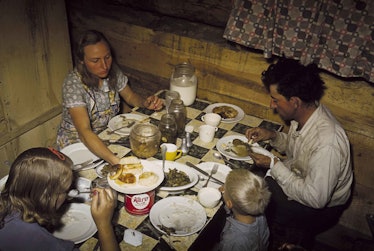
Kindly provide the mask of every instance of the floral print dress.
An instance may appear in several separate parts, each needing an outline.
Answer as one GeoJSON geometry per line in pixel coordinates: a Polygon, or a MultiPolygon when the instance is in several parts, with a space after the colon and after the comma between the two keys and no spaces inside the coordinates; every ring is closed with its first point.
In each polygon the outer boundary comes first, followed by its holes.
{"type": "Polygon", "coordinates": [[[124,89],[129,79],[120,71],[117,72],[117,83],[115,89],[110,88],[108,84],[108,79],[104,80],[103,86],[100,89],[96,90],[85,85],[82,81],[80,75],[75,69],[67,75],[64,81],[62,90],[63,96],[63,104],[62,121],[58,129],[57,136],[57,147],[61,149],[71,144],[80,142],[79,136],[69,112],[69,108],[78,107],[86,107],[90,119],[91,127],[94,133],[98,134],[104,130],[107,126],[109,121],[119,112],[120,106],[120,99],[119,92],[124,89]]]}

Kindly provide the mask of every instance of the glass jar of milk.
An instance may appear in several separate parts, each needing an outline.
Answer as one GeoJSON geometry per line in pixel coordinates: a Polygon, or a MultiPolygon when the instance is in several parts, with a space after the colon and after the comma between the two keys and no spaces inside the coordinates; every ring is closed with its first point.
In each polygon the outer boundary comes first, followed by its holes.
{"type": "Polygon", "coordinates": [[[195,68],[189,63],[185,62],[175,66],[174,70],[171,76],[170,85],[170,90],[176,91],[180,93],[180,98],[183,102],[185,106],[191,105],[195,101],[197,89],[197,79],[195,73],[195,68]]]}

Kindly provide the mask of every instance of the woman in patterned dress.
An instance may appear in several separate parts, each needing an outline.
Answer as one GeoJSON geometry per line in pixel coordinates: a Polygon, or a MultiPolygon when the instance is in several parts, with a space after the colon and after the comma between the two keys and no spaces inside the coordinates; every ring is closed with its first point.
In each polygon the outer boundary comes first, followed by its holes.
{"type": "Polygon", "coordinates": [[[163,105],[163,101],[156,96],[151,96],[144,98],[132,91],[128,83],[128,78],[123,74],[118,65],[114,62],[110,45],[102,33],[93,30],[89,30],[84,33],[79,41],[76,53],[75,69],[70,72],[63,82],[63,104],[62,121],[58,129],[57,136],[57,144],[60,149],[73,143],[83,142],[91,152],[113,165],[119,163],[119,158],[111,152],[97,135],[106,128],[110,119],[117,115],[120,109],[120,96],[126,101],[126,103],[132,106],[144,107],[153,110],[160,110],[163,105]]]}

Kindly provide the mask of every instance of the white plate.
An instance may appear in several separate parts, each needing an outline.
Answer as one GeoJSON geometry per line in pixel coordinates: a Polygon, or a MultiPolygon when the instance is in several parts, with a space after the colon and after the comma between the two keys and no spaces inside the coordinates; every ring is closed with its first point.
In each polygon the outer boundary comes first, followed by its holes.
{"type": "Polygon", "coordinates": [[[197,232],[202,229],[206,222],[206,214],[205,210],[197,201],[181,196],[170,196],[159,201],[153,205],[149,214],[150,220],[154,227],[160,231],[164,233],[166,232],[161,229],[161,225],[169,228],[173,228],[177,231],[169,235],[176,236],[187,236],[197,232]]]}
{"type": "MultiPolygon", "coordinates": [[[[199,180],[199,178],[195,171],[191,168],[184,164],[172,161],[165,161],[165,172],[167,172],[171,169],[177,169],[178,171],[182,171],[186,173],[189,177],[191,182],[190,183],[183,186],[175,187],[167,187],[163,186],[159,188],[159,189],[163,191],[167,191],[172,194],[180,193],[189,188],[193,187],[199,180]]],[[[157,161],[161,167],[162,165],[162,161],[157,161]]]]}
{"type": "MultiPolygon", "coordinates": [[[[82,163],[88,160],[90,160],[94,161],[100,159],[96,155],[89,151],[87,147],[82,143],[80,142],[81,143],[77,143],[69,145],[62,149],[61,152],[71,158],[74,164],[74,165],[82,163]]],[[[85,168],[81,170],[84,170],[90,169],[94,168],[99,165],[103,162],[103,160],[93,165],[89,165],[85,168]]]]}
{"type": "MultiPolygon", "coordinates": [[[[250,156],[240,157],[238,156],[234,153],[225,149],[232,147],[232,141],[235,139],[239,139],[245,142],[249,141],[248,140],[244,135],[230,135],[232,136],[227,136],[222,138],[217,141],[216,146],[217,150],[223,155],[230,159],[240,160],[245,161],[252,160],[250,156]]],[[[253,152],[265,155],[271,157],[275,156],[274,155],[265,149],[260,146],[256,143],[255,142],[252,146],[252,148],[253,152]]]]}
{"type": "Polygon", "coordinates": [[[132,126],[130,128],[124,127],[126,128],[121,128],[122,126],[124,126],[128,125],[129,122],[136,121],[140,121],[145,119],[148,117],[137,114],[129,113],[125,113],[127,114],[121,114],[114,117],[110,120],[108,124],[108,128],[113,131],[115,131],[115,133],[122,136],[126,136],[129,135],[132,128],[136,123],[132,126]],[[120,128],[122,129],[120,129],[117,130],[115,129],[120,128]],[[124,118],[125,116],[125,120],[124,118]]]}
{"type": "Polygon", "coordinates": [[[97,232],[97,228],[95,224],[90,211],[90,207],[88,204],[80,203],[70,203],[69,208],[62,218],[62,222],[66,224],[62,228],[57,231],[53,232],[54,236],[61,239],[73,241],[76,244],[85,241],[91,237],[97,232]]]}
{"type": "MultiPolygon", "coordinates": [[[[228,174],[232,169],[226,165],[215,162],[203,162],[196,165],[198,166],[198,167],[208,173],[210,173],[212,169],[214,164],[218,164],[218,170],[216,174],[215,174],[211,176],[225,183],[226,177],[228,174]]],[[[212,187],[217,188],[221,187],[221,185],[211,181],[208,183],[208,187],[212,187]]],[[[206,182],[206,180],[202,180],[204,181],[199,181],[199,182],[196,186],[199,190],[206,182]]],[[[207,178],[206,176],[196,171],[198,174],[203,176],[207,178]]]]}
{"type": "Polygon", "coordinates": [[[243,110],[239,107],[235,105],[231,104],[223,103],[215,103],[210,105],[204,109],[204,112],[207,113],[213,112],[213,110],[215,107],[222,106],[229,106],[235,109],[238,113],[236,117],[234,118],[226,119],[222,118],[221,121],[221,122],[226,123],[231,123],[238,122],[243,119],[245,114],[243,110]]]}
{"type": "MultiPolygon", "coordinates": [[[[154,189],[160,185],[164,179],[164,173],[162,169],[162,165],[158,164],[161,162],[153,161],[141,160],[141,164],[143,165],[143,172],[150,171],[154,172],[159,178],[157,182],[152,186],[145,186],[137,184],[129,185],[119,185],[113,180],[109,178],[109,173],[107,178],[110,186],[117,191],[126,194],[139,194],[148,192],[154,189]]],[[[139,175],[136,175],[137,180],[139,175]]]]}

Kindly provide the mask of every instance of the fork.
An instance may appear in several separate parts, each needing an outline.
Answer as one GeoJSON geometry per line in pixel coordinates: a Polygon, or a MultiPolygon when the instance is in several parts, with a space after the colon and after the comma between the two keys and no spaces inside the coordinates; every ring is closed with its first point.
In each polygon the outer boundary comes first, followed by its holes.
{"type": "Polygon", "coordinates": [[[213,175],[217,173],[218,169],[218,164],[214,164],[212,169],[206,182],[203,186],[203,187],[207,187],[208,184],[212,176],[213,175]]]}
{"type": "Polygon", "coordinates": [[[92,162],[93,160],[94,159],[89,159],[81,163],[77,164],[74,165],[74,169],[76,169],[86,165],[92,162]]]}

